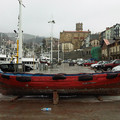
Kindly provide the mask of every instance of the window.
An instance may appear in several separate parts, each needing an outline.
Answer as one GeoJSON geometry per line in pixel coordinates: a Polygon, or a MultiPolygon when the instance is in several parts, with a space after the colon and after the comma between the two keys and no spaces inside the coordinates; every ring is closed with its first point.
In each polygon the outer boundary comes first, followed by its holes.
{"type": "Polygon", "coordinates": [[[120,60],[118,60],[114,63],[120,63],[120,60]]]}

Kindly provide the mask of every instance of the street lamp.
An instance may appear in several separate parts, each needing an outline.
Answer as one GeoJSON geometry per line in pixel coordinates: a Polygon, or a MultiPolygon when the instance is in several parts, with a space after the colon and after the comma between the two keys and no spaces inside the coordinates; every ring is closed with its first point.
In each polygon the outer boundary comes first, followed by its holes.
{"type": "Polygon", "coordinates": [[[53,24],[55,24],[55,21],[53,20],[48,22],[49,23],[51,23],[51,57],[50,62],[51,60],[51,66],[53,62],[53,44],[52,46],[53,42],[52,44],[53,40],[53,24]]]}
{"type": "Polygon", "coordinates": [[[59,38],[58,40],[58,64],[59,62],[59,38]]]}

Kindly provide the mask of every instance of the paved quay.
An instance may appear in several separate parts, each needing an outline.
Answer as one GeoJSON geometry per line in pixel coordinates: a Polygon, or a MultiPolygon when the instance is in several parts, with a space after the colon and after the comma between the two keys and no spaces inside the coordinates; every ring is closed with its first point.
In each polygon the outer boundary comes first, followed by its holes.
{"type": "Polygon", "coordinates": [[[85,97],[86,96],[79,98],[67,98],[61,99],[58,105],[53,105],[51,99],[47,98],[41,98],[23,99],[11,102],[12,101],[0,101],[0,120],[119,120],[120,118],[120,100],[116,101],[99,101],[94,97],[87,96],[85,97]],[[51,111],[44,111],[40,110],[43,108],[51,108],[51,111]]]}
{"type": "Polygon", "coordinates": [[[34,70],[30,72],[35,73],[46,73],[50,74],[54,73],[58,74],[56,73],[69,73],[67,74],[76,73],[94,73],[94,70],[91,70],[90,67],[79,66],[75,64],[75,66],[69,66],[69,64],[68,63],[64,63],[60,65],[54,65],[53,68],[49,67],[49,69],[43,71],[41,70],[34,70]]]}
{"type": "MultiPolygon", "coordinates": [[[[92,96],[82,95],[62,96],[60,96],[60,99],[59,104],[55,105],[52,104],[52,98],[47,96],[25,96],[17,100],[12,100],[17,96],[4,96],[0,94],[0,120],[119,120],[120,118],[120,97],[119,95],[109,96],[96,96],[90,95],[92,96]],[[51,108],[51,111],[44,111],[40,110],[43,108],[51,108]]],[[[62,64],[61,66],[57,66],[52,69],[50,69],[43,71],[33,71],[31,72],[38,73],[64,73],[83,73],[85,72],[90,73],[94,72],[88,67],[79,66],[75,65],[76,66],[70,66],[67,64],[62,64]]]]}

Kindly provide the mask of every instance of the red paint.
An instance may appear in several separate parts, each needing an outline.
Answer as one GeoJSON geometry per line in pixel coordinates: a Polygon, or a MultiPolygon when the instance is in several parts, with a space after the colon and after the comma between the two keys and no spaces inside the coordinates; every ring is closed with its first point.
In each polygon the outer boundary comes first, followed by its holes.
{"type": "Polygon", "coordinates": [[[92,62],[84,63],[84,66],[91,66],[92,64],[96,64],[97,62],[98,61],[94,61],[92,62]]]}
{"type": "Polygon", "coordinates": [[[70,76],[65,75],[66,77],[66,79],[54,80],[53,81],[52,76],[45,76],[39,75],[41,76],[35,76],[33,75],[30,82],[20,82],[16,80],[16,76],[10,75],[9,74],[9,78],[10,79],[1,77],[1,73],[0,76],[0,88],[3,89],[7,88],[6,89],[7,93],[9,90],[10,89],[22,89],[23,91],[28,90],[26,89],[39,90],[45,90],[49,89],[52,90],[65,89],[63,90],[72,89],[83,90],[87,89],[88,92],[91,89],[95,89],[93,90],[104,88],[118,88],[119,90],[120,86],[120,73],[118,73],[117,77],[111,79],[107,79],[106,77],[107,75],[106,73],[102,73],[100,74],[93,74],[93,80],[85,81],[79,81],[78,79],[79,75],[73,76],[72,75],[70,76]],[[24,90],[23,89],[24,87],[24,90]]]}

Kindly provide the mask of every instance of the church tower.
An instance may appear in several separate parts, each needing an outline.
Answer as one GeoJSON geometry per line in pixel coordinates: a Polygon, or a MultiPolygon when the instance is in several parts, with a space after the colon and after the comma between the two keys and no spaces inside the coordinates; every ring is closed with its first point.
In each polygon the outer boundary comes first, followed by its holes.
{"type": "Polygon", "coordinates": [[[76,23],[76,31],[83,31],[83,23],[76,23]]]}

